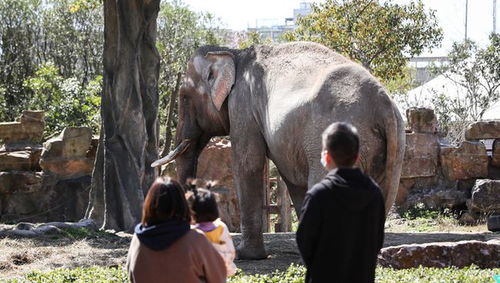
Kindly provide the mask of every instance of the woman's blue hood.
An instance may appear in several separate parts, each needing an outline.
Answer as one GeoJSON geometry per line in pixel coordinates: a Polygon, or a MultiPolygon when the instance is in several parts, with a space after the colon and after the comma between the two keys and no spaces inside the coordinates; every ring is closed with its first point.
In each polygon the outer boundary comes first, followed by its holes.
{"type": "Polygon", "coordinates": [[[157,225],[145,226],[140,223],[136,226],[134,231],[138,238],[141,243],[145,245],[149,248],[157,251],[165,249],[169,247],[176,241],[183,236],[190,230],[190,224],[186,221],[171,221],[163,223],[157,225]]]}

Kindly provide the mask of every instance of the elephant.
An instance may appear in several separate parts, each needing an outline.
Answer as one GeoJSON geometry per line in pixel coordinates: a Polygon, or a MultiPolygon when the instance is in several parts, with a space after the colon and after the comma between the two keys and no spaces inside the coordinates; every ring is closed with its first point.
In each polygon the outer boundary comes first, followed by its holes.
{"type": "Polygon", "coordinates": [[[360,136],[360,157],[357,165],[381,185],[387,210],[392,206],[396,197],[403,159],[405,140],[403,120],[397,108],[382,85],[364,68],[343,56],[320,44],[308,42],[293,42],[269,45],[258,45],[244,49],[235,49],[213,46],[204,46],[197,49],[188,64],[179,92],[178,124],[176,130],[176,148],[165,157],[153,163],[153,167],[176,160],[177,173],[180,183],[196,176],[197,158],[211,137],[229,135],[232,147],[233,175],[240,207],[242,240],[237,248],[238,257],[244,259],[261,259],[267,256],[263,243],[262,226],[265,163],[268,157],[275,164],[289,191],[295,210],[299,214],[306,191],[322,179],[327,173],[319,161],[322,148],[321,133],[331,122],[342,121],[351,123],[358,129],[360,136]]]}

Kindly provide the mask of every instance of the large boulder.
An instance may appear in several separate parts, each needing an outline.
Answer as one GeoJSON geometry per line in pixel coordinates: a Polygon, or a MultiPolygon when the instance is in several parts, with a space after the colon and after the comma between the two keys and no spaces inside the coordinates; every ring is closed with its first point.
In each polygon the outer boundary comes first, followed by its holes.
{"type": "Polygon", "coordinates": [[[58,137],[51,139],[44,143],[44,149],[41,155],[40,165],[44,172],[58,175],[61,179],[68,178],[75,178],[86,175],[91,175],[94,163],[94,157],[88,158],[87,153],[92,150],[92,129],[85,127],[69,127],[64,129],[62,133],[58,137]]]}
{"type": "Polygon", "coordinates": [[[389,267],[399,269],[416,268],[420,266],[427,267],[436,267],[440,268],[453,266],[460,268],[466,267],[473,264],[481,268],[496,268],[500,267],[500,240],[491,240],[486,242],[476,241],[444,242],[436,243],[416,244],[395,246],[382,249],[379,258],[379,264],[384,267],[389,267]]]}
{"type": "Polygon", "coordinates": [[[493,121],[482,121],[473,123],[468,126],[465,133],[465,139],[470,140],[491,139],[495,139],[500,138],[500,120],[495,120],[493,121]]]}
{"type": "Polygon", "coordinates": [[[471,210],[479,211],[483,212],[488,213],[500,212],[500,180],[492,180],[485,179],[481,180],[477,180],[472,190],[472,197],[470,202],[471,210]]]}
{"type": "Polygon", "coordinates": [[[8,222],[31,221],[35,222],[56,221],[77,221],[84,217],[88,202],[91,179],[90,175],[72,179],[59,180],[58,176],[41,172],[0,172],[0,222],[8,222]]]}
{"type": "Polygon", "coordinates": [[[22,172],[18,171],[16,172],[0,172],[0,194],[25,193],[30,193],[37,192],[42,190],[43,180],[43,174],[40,172],[28,172],[24,171],[22,172]]]}
{"type": "Polygon", "coordinates": [[[407,117],[408,124],[411,131],[415,133],[426,133],[433,134],[437,132],[437,127],[438,125],[436,117],[432,109],[424,108],[419,108],[413,107],[408,109],[406,113],[407,117]]]}
{"type": "Polygon", "coordinates": [[[20,117],[17,122],[8,122],[0,123],[0,140],[7,144],[11,143],[22,142],[32,142],[37,143],[41,142],[43,137],[44,123],[44,111],[24,111],[20,117]]]}
{"type": "Polygon", "coordinates": [[[465,141],[458,147],[446,147],[448,146],[441,147],[440,158],[442,168],[444,176],[451,180],[462,180],[474,178],[483,178],[488,176],[488,156],[484,144],[480,142],[471,142],[465,141]]]}
{"type": "Polygon", "coordinates": [[[406,136],[406,145],[401,176],[402,179],[407,178],[428,177],[435,176],[437,171],[439,151],[439,145],[437,136],[431,134],[419,133],[408,133],[406,136]]]}
{"type": "Polygon", "coordinates": [[[213,190],[219,194],[219,210],[221,215],[221,219],[227,224],[229,230],[233,232],[239,231],[240,223],[240,216],[237,196],[233,179],[231,163],[232,162],[231,149],[231,144],[229,140],[220,138],[213,138],[205,148],[198,159],[197,178],[205,180],[212,180],[218,182],[217,189],[213,190]]]}
{"type": "Polygon", "coordinates": [[[495,139],[494,143],[493,141],[492,152],[492,158],[491,165],[495,166],[496,167],[500,167],[500,139],[495,139]]]}
{"type": "Polygon", "coordinates": [[[58,181],[52,189],[54,192],[50,201],[54,206],[47,215],[47,219],[53,221],[77,221],[84,218],[86,210],[88,205],[91,182],[91,176],[87,175],[78,178],[68,179],[58,181]]]}

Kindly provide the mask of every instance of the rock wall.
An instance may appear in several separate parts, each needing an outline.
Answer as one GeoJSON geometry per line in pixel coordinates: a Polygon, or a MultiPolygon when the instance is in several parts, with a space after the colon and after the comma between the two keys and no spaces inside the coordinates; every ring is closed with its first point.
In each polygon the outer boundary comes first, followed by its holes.
{"type": "Polygon", "coordinates": [[[423,108],[412,108],[407,111],[408,129],[406,135],[406,148],[400,185],[396,204],[402,211],[421,202],[427,208],[437,208],[468,207],[471,212],[488,213],[500,213],[500,207],[493,205],[500,203],[500,182],[489,179],[498,179],[500,170],[500,121],[475,122],[469,125],[465,133],[465,139],[460,145],[456,146],[441,143],[436,133],[437,125],[436,118],[432,110],[423,108]],[[488,139],[494,139],[491,156],[488,156],[487,150],[483,141],[488,139]]]}
{"type": "Polygon", "coordinates": [[[40,111],[24,111],[20,118],[15,122],[0,123],[0,222],[15,222],[26,221],[35,222],[58,221],[79,221],[84,215],[88,200],[88,193],[97,144],[97,140],[92,138],[91,128],[77,127],[66,128],[59,137],[49,140],[42,145],[44,122],[44,113],[40,111]]]}

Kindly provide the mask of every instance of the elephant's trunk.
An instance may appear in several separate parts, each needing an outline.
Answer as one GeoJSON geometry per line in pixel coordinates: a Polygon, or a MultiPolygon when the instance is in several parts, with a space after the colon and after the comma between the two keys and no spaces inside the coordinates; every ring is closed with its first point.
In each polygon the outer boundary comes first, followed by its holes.
{"type": "Polygon", "coordinates": [[[196,176],[197,167],[198,159],[198,154],[194,153],[195,150],[190,150],[190,152],[187,152],[183,155],[179,157],[176,161],[177,174],[177,178],[180,184],[185,185],[186,185],[188,179],[197,177],[196,176]]]}

